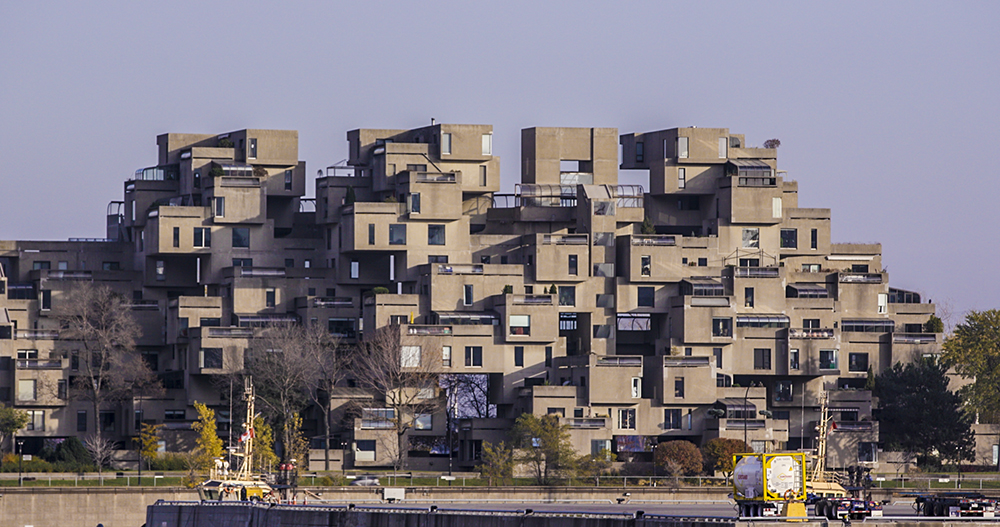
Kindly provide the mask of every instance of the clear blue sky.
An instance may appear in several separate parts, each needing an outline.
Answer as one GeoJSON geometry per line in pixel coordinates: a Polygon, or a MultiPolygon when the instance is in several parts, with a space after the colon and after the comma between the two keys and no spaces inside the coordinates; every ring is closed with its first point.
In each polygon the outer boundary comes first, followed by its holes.
{"type": "Polygon", "coordinates": [[[346,157],[346,130],[361,127],[409,128],[437,122],[493,124],[506,192],[518,178],[519,129],[531,126],[599,126],[639,132],[678,126],[727,127],[753,144],[780,137],[779,166],[800,184],[800,206],[832,208],[834,242],[881,242],[892,286],[916,290],[959,315],[967,310],[1000,307],[996,269],[999,258],[997,160],[1000,72],[1000,2],[523,2],[264,2],[236,1],[98,2],[3,2],[0,6],[0,239],[59,239],[102,236],[106,203],[122,199],[122,184],[135,169],[156,163],[155,135],[166,132],[218,133],[243,128],[297,129],[300,133],[300,154],[311,174],[346,157]]]}

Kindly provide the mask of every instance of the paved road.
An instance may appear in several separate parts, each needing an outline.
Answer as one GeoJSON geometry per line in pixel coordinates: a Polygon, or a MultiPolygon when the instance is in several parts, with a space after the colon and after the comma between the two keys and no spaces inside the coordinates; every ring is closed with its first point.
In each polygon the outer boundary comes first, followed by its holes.
{"type": "MultiPolygon", "coordinates": [[[[733,518],[737,515],[733,504],[721,501],[687,502],[646,502],[632,501],[624,504],[596,503],[517,503],[507,502],[447,503],[428,501],[417,501],[407,500],[405,504],[391,505],[358,504],[358,507],[399,508],[425,508],[435,504],[442,510],[522,511],[529,508],[535,511],[544,512],[588,513],[611,514],[619,513],[632,515],[639,509],[649,514],[680,516],[719,517],[733,518]]],[[[884,516],[913,516],[912,502],[901,501],[884,507],[884,516]]]]}

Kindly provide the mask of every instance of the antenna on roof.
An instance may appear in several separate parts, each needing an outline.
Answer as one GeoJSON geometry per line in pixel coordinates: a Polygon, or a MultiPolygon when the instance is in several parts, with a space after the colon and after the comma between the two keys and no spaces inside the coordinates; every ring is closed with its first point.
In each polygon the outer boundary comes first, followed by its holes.
{"type": "Polygon", "coordinates": [[[435,118],[432,117],[431,120],[431,124],[432,126],[435,125],[436,121],[435,118]]]}

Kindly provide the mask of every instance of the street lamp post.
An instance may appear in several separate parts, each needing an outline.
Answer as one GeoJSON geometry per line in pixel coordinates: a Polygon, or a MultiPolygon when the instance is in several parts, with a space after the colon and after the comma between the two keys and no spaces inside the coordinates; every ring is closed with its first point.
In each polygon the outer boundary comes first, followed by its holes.
{"type": "Polygon", "coordinates": [[[23,454],[23,439],[16,440],[16,444],[18,448],[19,474],[18,480],[19,486],[23,486],[22,468],[23,454]]]}

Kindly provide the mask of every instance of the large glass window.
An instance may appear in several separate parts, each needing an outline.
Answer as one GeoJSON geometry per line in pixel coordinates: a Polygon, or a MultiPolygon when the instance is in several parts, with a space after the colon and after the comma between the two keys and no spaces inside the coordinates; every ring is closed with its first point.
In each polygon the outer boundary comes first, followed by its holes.
{"type": "Polygon", "coordinates": [[[474,292],[472,284],[465,284],[463,287],[463,305],[469,306],[473,304],[474,300],[474,292]]]}
{"type": "Polygon", "coordinates": [[[362,418],[361,429],[387,429],[394,428],[395,410],[390,408],[366,408],[362,410],[362,418]]]}
{"type": "Polygon", "coordinates": [[[849,353],[849,372],[865,372],[868,370],[869,362],[869,355],[866,353],[849,353]]]}
{"type": "Polygon", "coordinates": [[[445,225],[438,225],[432,224],[428,226],[428,245],[446,245],[445,232],[445,225]]]}
{"type": "Polygon", "coordinates": [[[637,305],[640,307],[655,307],[655,287],[637,287],[637,305]]]}
{"type": "Polygon", "coordinates": [[[441,155],[450,155],[452,152],[452,133],[441,133],[441,155]]]}
{"type": "Polygon", "coordinates": [[[651,255],[642,255],[640,258],[640,264],[641,276],[647,277],[651,276],[651,255]]]}
{"type": "Polygon", "coordinates": [[[232,229],[232,248],[250,248],[250,235],[249,228],[237,227],[232,229]]]}
{"type": "Polygon", "coordinates": [[[482,155],[492,155],[492,133],[488,134],[482,134],[482,155]]]}
{"type": "Polygon", "coordinates": [[[482,346],[467,346],[465,349],[465,365],[468,367],[482,367],[482,346]]]}
{"type": "Polygon", "coordinates": [[[421,358],[421,346],[401,346],[401,367],[406,368],[415,368],[420,366],[421,358]]]}
{"type": "Polygon", "coordinates": [[[635,409],[619,409],[618,416],[618,429],[631,430],[636,429],[636,413],[635,409]]]}
{"type": "Polygon", "coordinates": [[[839,370],[838,357],[838,350],[820,350],[820,364],[819,366],[821,370],[839,370]]]}
{"type": "Polygon", "coordinates": [[[530,335],[530,315],[509,315],[509,331],[511,335],[530,335]]]}
{"type": "Polygon", "coordinates": [[[406,245],[406,224],[391,224],[389,227],[389,245],[406,245]]]}
{"type": "Polygon", "coordinates": [[[201,348],[199,355],[199,367],[204,369],[213,368],[217,369],[223,367],[223,352],[222,348],[201,348]]]}
{"type": "Polygon", "coordinates": [[[578,274],[578,255],[568,255],[568,275],[574,276],[578,274]]]}
{"type": "Polygon", "coordinates": [[[713,336],[722,337],[732,337],[732,319],[728,317],[715,317],[713,320],[713,336]]]}
{"type": "Polygon", "coordinates": [[[771,350],[769,349],[756,348],[754,351],[754,370],[771,370],[771,350]]]}
{"type": "Polygon", "coordinates": [[[665,409],[664,416],[664,429],[670,430],[675,429],[682,429],[682,409],[665,409]]]}
{"type": "Polygon", "coordinates": [[[797,248],[797,229],[781,229],[780,234],[780,248],[793,249],[797,248]]]}
{"type": "Polygon", "coordinates": [[[575,286],[558,286],[559,300],[559,306],[575,306],[575,286]]]}
{"type": "Polygon", "coordinates": [[[689,157],[689,141],[687,137],[677,137],[677,157],[681,159],[685,159],[689,157]]]}
{"type": "Polygon", "coordinates": [[[203,228],[195,227],[193,233],[193,247],[211,247],[211,232],[210,228],[203,228]]]}
{"type": "Polygon", "coordinates": [[[774,400],[778,402],[788,402],[792,401],[793,393],[793,385],[791,381],[776,381],[775,387],[774,400]]]}

